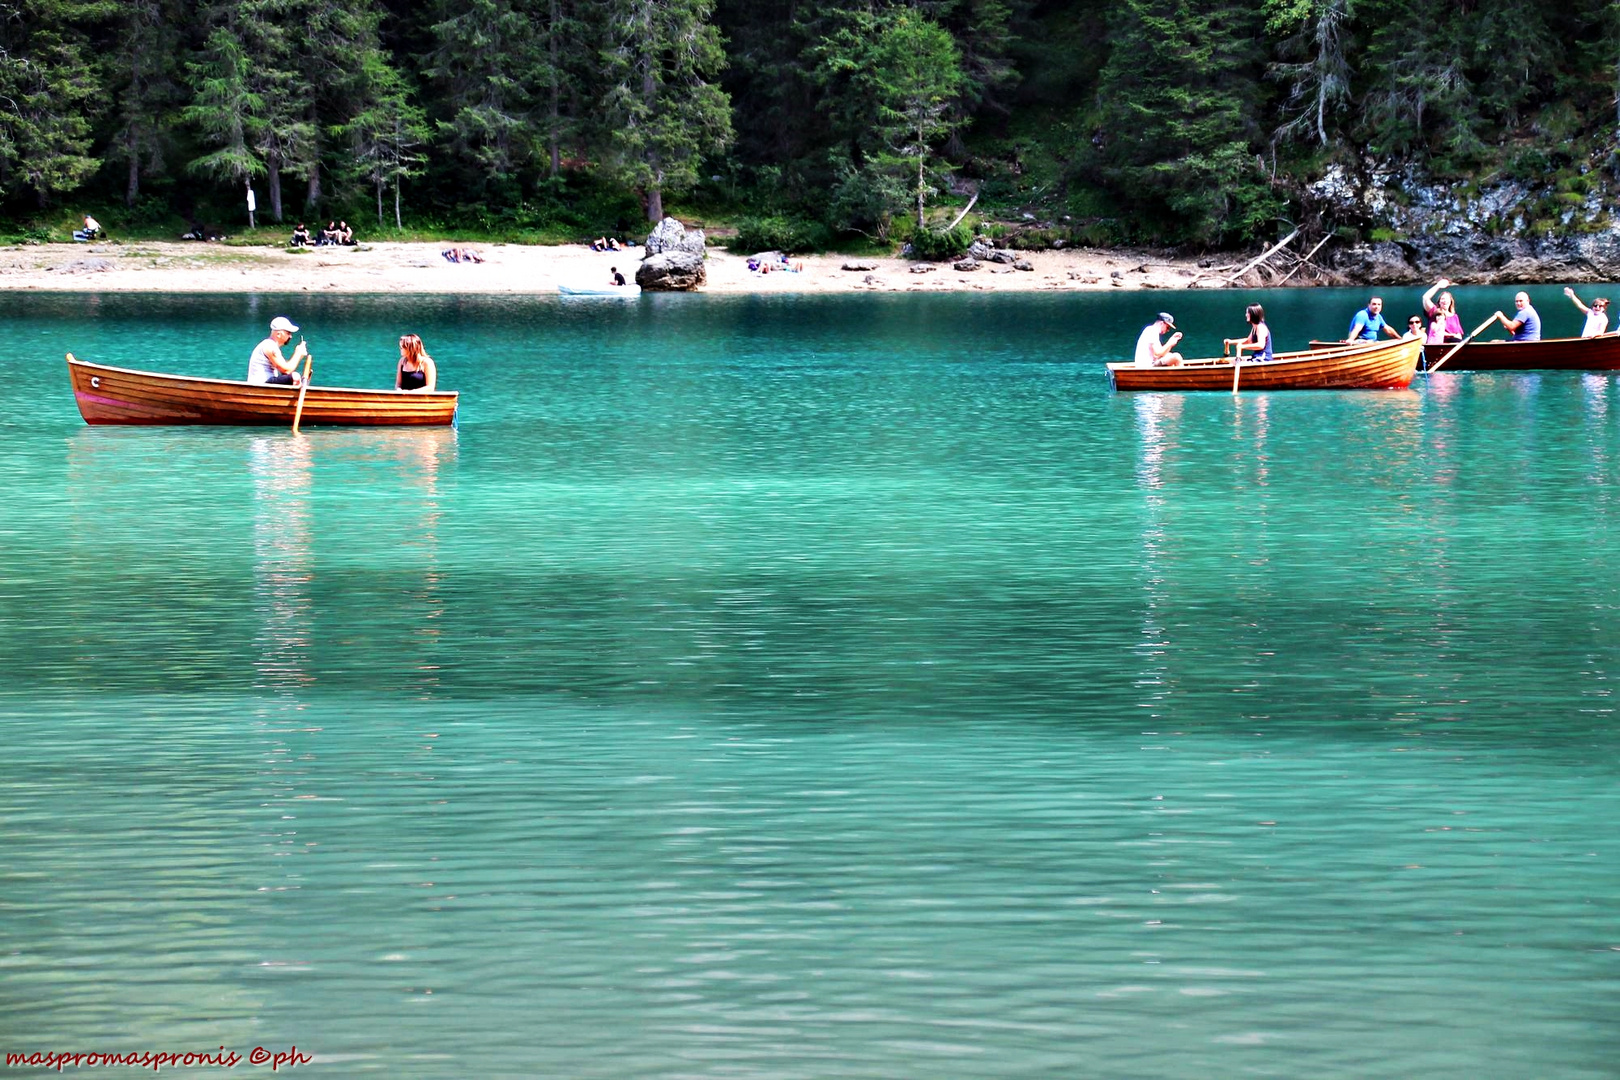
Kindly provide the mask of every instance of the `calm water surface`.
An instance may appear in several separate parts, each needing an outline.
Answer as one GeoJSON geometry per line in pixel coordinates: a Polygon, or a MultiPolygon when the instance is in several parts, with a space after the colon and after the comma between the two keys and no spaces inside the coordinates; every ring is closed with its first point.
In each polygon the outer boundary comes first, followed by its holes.
{"type": "MultiPolygon", "coordinates": [[[[6,1051],[300,1048],[316,1056],[298,1075],[645,1077],[1613,1077],[1620,1057],[1620,744],[1613,697],[1620,659],[1620,393],[1612,376],[1439,374],[1408,393],[1111,395],[1102,369],[1167,305],[1206,355],[1240,330],[1244,293],[1053,296],[648,297],[634,303],[446,298],[8,296],[0,310],[0,731],[0,1043],[6,1051]],[[400,332],[420,332],[463,402],[459,432],[88,429],[74,411],[61,356],[234,378],[273,314],[302,323],[323,383],[387,386],[400,332]]],[[[1361,295],[1302,291],[1265,296],[1281,345],[1341,333],[1361,295]]],[[[1550,332],[1574,333],[1579,315],[1551,288],[1535,292],[1550,332]]],[[[1470,327],[1514,290],[1460,290],[1470,327]]],[[[1415,290],[1386,290],[1392,318],[1416,306],[1415,290]]]]}

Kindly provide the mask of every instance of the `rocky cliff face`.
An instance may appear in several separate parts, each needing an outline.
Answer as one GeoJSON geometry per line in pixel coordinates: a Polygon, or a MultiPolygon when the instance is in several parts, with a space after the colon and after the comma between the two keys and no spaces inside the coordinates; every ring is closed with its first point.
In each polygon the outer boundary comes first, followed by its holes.
{"type": "Polygon", "coordinates": [[[1585,165],[1535,180],[1505,179],[1483,186],[1435,182],[1410,172],[1399,174],[1369,170],[1369,179],[1358,186],[1341,170],[1333,170],[1310,189],[1312,195],[1342,219],[1368,222],[1374,241],[1339,248],[1328,261],[1331,268],[1348,281],[1370,284],[1402,284],[1432,281],[1441,275],[1462,283],[1528,283],[1546,281],[1599,281],[1620,278],[1620,222],[1610,216],[1612,181],[1596,167],[1585,165]]]}

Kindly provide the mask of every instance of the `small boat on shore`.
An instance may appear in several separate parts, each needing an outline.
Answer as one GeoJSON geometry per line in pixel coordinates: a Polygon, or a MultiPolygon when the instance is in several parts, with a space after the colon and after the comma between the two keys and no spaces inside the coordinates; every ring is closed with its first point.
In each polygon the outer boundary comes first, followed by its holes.
{"type": "Polygon", "coordinates": [[[1332,349],[1276,354],[1272,361],[1243,361],[1235,372],[1232,358],[1198,359],[1167,367],[1140,367],[1128,362],[1107,364],[1111,384],[1116,391],[1230,391],[1234,389],[1247,390],[1364,389],[1403,389],[1411,385],[1423,344],[1415,338],[1360,344],[1339,344],[1332,349]]]}
{"type": "Polygon", "coordinates": [[[612,285],[572,285],[558,284],[558,293],[567,296],[578,296],[632,298],[639,297],[642,288],[633,282],[622,286],[612,285]]]}
{"type": "MultiPolygon", "coordinates": [[[[67,361],[76,403],[87,424],[169,425],[173,424],[291,426],[297,407],[299,388],[147,372],[84,362],[68,353],[67,361]]],[[[311,385],[304,396],[301,425],[386,426],[440,426],[453,424],[459,399],[456,391],[412,392],[354,389],[311,385]]]]}

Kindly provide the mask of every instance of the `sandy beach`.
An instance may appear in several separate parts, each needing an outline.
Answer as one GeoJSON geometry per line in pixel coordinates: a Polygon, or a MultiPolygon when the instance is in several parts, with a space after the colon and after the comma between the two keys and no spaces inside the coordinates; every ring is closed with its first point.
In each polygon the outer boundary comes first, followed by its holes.
{"type": "MultiPolygon", "coordinates": [[[[352,248],[321,248],[298,251],[192,242],[142,242],[15,246],[0,252],[0,290],[103,292],[262,292],[554,294],[558,285],[605,284],[614,265],[632,280],[641,251],[592,252],[587,245],[540,246],[494,245],[478,247],[483,263],[451,263],[441,256],[442,243],[374,243],[352,248]]],[[[889,291],[919,292],[1085,290],[1120,288],[1186,289],[1200,273],[1194,260],[1144,252],[1075,250],[1017,253],[1034,268],[1022,271],[1005,264],[983,263],[974,271],[957,271],[948,263],[922,263],[894,257],[819,255],[796,257],[800,271],[759,274],[748,270],[745,257],[710,246],[706,292],[721,294],[790,292],[889,291]]]]}

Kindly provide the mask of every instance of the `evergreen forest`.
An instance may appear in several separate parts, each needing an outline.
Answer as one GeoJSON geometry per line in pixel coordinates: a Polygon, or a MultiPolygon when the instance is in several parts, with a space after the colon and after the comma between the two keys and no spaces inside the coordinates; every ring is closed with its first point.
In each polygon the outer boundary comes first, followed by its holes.
{"type": "Polygon", "coordinates": [[[761,243],[793,248],[892,244],[937,233],[974,200],[974,213],[1077,243],[1164,243],[1214,248],[1271,240],[1314,213],[1312,182],[1327,174],[1437,177],[1465,183],[1615,169],[1620,2],[1598,0],[949,0],[0,0],[0,215],[14,234],[50,230],[88,210],[115,227],[176,231],[211,220],[241,226],[252,188],[260,225],[344,216],[377,235],[433,229],[555,240],[640,231],[667,211],[735,225],[761,243]]]}

